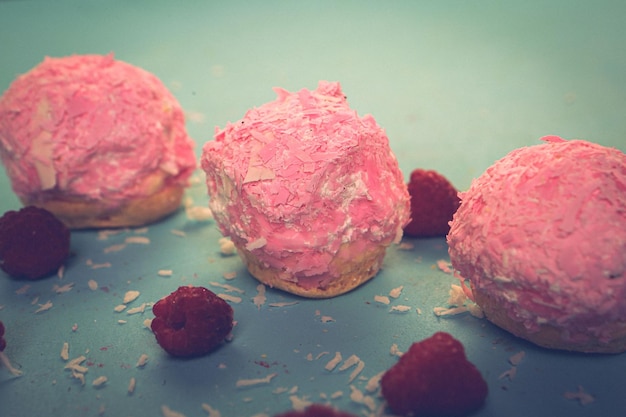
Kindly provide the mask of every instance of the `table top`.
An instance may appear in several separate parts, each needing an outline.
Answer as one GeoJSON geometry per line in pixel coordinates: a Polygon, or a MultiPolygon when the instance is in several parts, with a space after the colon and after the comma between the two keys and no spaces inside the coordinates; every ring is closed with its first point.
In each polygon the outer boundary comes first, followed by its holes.
{"type": "MultiPolygon", "coordinates": [[[[163,221],[143,228],[104,234],[93,231],[72,232],[71,256],[62,275],[32,282],[10,279],[0,271],[0,318],[7,327],[5,352],[24,373],[18,379],[0,370],[0,413],[4,416],[62,415],[67,416],[165,416],[162,406],[186,416],[272,416],[308,401],[327,403],[358,415],[383,415],[380,394],[368,391],[368,381],[398,361],[393,349],[402,350],[442,329],[458,338],[489,384],[487,403],[475,416],[617,416],[626,414],[626,399],[621,382],[626,371],[625,355],[583,355],[538,348],[468,313],[438,318],[432,309],[447,306],[448,292],[455,279],[441,267],[449,260],[444,238],[410,239],[389,249],[382,272],[370,282],[349,294],[328,300],[307,300],[268,288],[266,304],[254,305],[258,283],[247,273],[238,257],[221,255],[215,222],[189,220],[182,210],[163,221]],[[171,358],[159,348],[143,321],[152,317],[150,304],[184,284],[200,285],[242,299],[231,301],[237,322],[232,340],[208,356],[187,360],[171,358]],[[67,341],[70,358],[85,355],[86,385],[72,377],[59,353],[67,341]],[[338,351],[343,363],[354,354],[365,364],[361,372],[352,376],[356,367],[324,369],[338,351]],[[141,295],[119,314],[114,311],[129,289],[141,295]],[[386,304],[375,301],[401,286],[401,295],[386,304]],[[568,396],[582,392],[594,397],[590,403],[568,396]],[[236,382],[259,379],[266,382],[242,387],[236,382]],[[511,358],[523,355],[513,375],[511,358]],[[108,380],[97,388],[91,384],[102,375],[108,380]],[[143,353],[149,358],[145,366],[135,366],[143,353]],[[137,382],[133,394],[127,393],[131,377],[137,382]],[[361,392],[373,405],[358,399],[361,392]]],[[[155,73],[171,90],[186,110],[188,130],[200,149],[217,127],[241,118],[247,109],[274,99],[274,85],[293,90],[316,87],[318,80],[340,81],[352,107],[362,114],[371,113],[386,131],[407,180],[412,168],[437,169],[462,190],[496,160],[517,147],[537,144],[539,137],[550,134],[589,140],[626,151],[626,95],[625,2],[456,1],[442,2],[411,1],[227,2],[142,0],[133,2],[0,1],[0,91],[47,56],[113,52],[116,57],[155,73]]],[[[0,174],[0,211],[20,207],[3,170],[0,174]]],[[[187,194],[200,206],[208,201],[201,173],[187,194]]]]}

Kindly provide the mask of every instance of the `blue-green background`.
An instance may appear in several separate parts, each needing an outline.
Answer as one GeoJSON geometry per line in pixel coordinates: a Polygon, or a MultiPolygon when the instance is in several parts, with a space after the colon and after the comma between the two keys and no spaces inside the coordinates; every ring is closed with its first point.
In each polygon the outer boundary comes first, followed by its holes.
{"type": "MultiPolygon", "coordinates": [[[[626,151],[626,2],[617,1],[227,1],[143,1],[0,1],[0,91],[4,91],[15,77],[39,63],[46,56],[113,52],[116,57],[154,72],[174,93],[188,114],[188,129],[199,149],[211,138],[215,127],[240,119],[247,109],[274,99],[273,86],[294,90],[316,87],[318,79],[340,81],[352,107],[362,114],[371,113],[386,130],[406,178],[414,167],[437,169],[463,190],[492,163],[514,148],[537,144],[539,137],[549,134],[585,139],[626,151]]],[[[200,406],[206,402],[226,416],[272,415],[292,408],[288,393],[272,393],[277,387],[297,388],[296,396],[329,403],[358,415],[366,409],[350,400],[349,371],[325,372],[324,365],[336,351],[357,355],[366,362],[362,376],[369,378],[397,361],[388,351],[394,342],[401,350],[441,329],[458,337],[490,386],[487,404],[476,416],[626,416],[625,357],[570,354],[536,348],[468,315],[439,320],[432,313],[433,307],[444,305],[452,278],[434,267],[436,260],[448,258],[444,239],[405,239],[416,247],[410,251],[390,249],[383,272],[369,284],[345,296],[329,300],[305,300],[268,290],[268,302],[299,301],[294,307],[254,307],[255,284],[236,257],[221,257],[217,241],[220,235],[213,223],[195,224],[180,213],[148,229],[151,245],[130,245],[122,252],[104,254],[103,249],[124,240],[133,230],[101,242],[94,231],[73,233],[72,252],[63,281],[55,277],[32,283],[24,295],[14,293],[25,284],[0,274],[0,319],[7,325],[7,353],[25,372],[19,380],[0,372],[0,416],[158,416],[163,403],[189,417],[208,415],[200,406]],[[136,303],[154,301],[183,284],[209,285],[209,281],[225,282],[221,274],[232,271],[239,275],[230,284],[245,290],[242,303],[233,305],[238,322],[232,342],[210,356],[184,361],[167,358],[141,323],[151,316],[149,308],[141,317],[112,313],[128,288],[142,291],[136,303]],[[86,352],[91,364],[85,388],[69,377],[58,354],[64,341],[70,342],[72,358],[86,352]],[[411,305],[411,312],[394,315],[372,298],[402,284],[405,292],[394,304],[411,305]],[[236,389],[236,379],[262,377],[274,371],[278,374],[268,386],[236,389]],[[597,399],[586,407],[562,396],[580,385],[597,399]],[[510,366],[506,358],[522,350],[527,353],[513,380],[499,378],[510,366]],[[107,375],[109,382],[98,390],[89,384],[99,375],[107,375]],[[142,352],[151,357],[143,370],[133,366],[142,352]],[[74,282],[71,292],[57,295],[52,287],[74,282]],[[111,262],[112,268],[91,269],[86,261],[111,262]],[[36,315],[37,304],[52,300],[53,309],[36,315]],[[127,396],[126,387],[131,376],[137,379],[136,393],[127,396]],[[331,354],[310,362],[305,356],[326,351],[331,354]],[[173,269],[171,278],[156,276],[159,269],[173,269]],[[170,229],[186,230],[186,238],[172,236],[170,229]],[[90,291],[87,280],[96,279],[101,289],[90,291]],[[335,322],[321,323],[318,313],[334,317],[335,322]],[[339,399],[319,398],[342,390],[339,399]]],[[[3,172],[0,176],[0,212],[20,207],[3,172]]],[[[205,192],[201,183],[189,191],[198,204],[206,204],[205,192]]],[[[362,391],[366,381],[358,379],[352,384],[362,391]]]]}

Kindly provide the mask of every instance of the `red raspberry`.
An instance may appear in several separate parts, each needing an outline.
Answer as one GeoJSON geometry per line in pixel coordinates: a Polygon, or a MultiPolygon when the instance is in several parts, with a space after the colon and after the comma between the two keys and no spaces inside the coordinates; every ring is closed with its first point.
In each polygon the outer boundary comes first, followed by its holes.
{"type": "Polygon", "coordinates": [[[340,411],[338,411],[331,407],[319,404],[314,404],[309,406],[303,411],[291,411],[280,414],[274,417],[356,417],[355,415],[340,411]]]}
{"type": "Polygon", "coordinates": [[[185,357],[204,355],[217,347],[228,335],[232,330],[234,312],[230,305],[208,289],[201,287],[183,286],[155,303],[152,309],[155,316],[151,324],[151,328],[160,346],[171,355],[185,357]]]}
{"type": "Polygon", "coordinates": [[[411,174],[408,190],[411,198],[411,221],[404,229],[404,234],[408,236],[419,237],[445,236],[449,231],[450,227],[448,223],[460,205],[457,189],[443,176],[434,170],[415,169],[411,174]]]}
{"type": "Polygon", "coordinates": [[[13,277],[35,280],[55,273],[69,255],[70,239],[70,232],[64,224],[51,213],[44,209],[32,206],[28,206],[17,211],[7,211],[0,219],[0,268],[13,277]]]}
{"type": "Polygon", "coordinates": [[[381,380],[382,393],[392,411],[396,414],[407,416],[449,417],[466,415],[480,408],[485,401],[488,391],[487,384],[475,366],[466,359],[463,345],[446,332],[438,332],[429,338],[413,344],[406,353],[401,356],[398,362],[385,373],[381,380]]]}

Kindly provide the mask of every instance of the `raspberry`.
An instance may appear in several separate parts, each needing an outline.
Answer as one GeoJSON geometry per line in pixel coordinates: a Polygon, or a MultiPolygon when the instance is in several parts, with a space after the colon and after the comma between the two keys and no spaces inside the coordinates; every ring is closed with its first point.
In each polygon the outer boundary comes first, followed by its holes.
{"type": "Polygon", "coordinates": [[[63,223],[47,210],[33,206],[29,206],[16,211],[7,211],[0,219],[0,268],[13,277],[34,280],[50,275],[57,271],[69,255],[70,239],[70,231],[63,223]]]}
{"type": "Polygon", "coordinates": [[[449,223],[460,204],[457,190],[444,176],[433,170],[416,169],[411,174],[408,189],[411,199],[411,221],[404,229],[404,234],[408,236],[419,237],[445,236],[450,229],[449,223]]]}
{"type": "Polygon", "coordinates": [[[484,402],[488,392],[487,384],[475,366],[466,359],[463,345],[446,332],[438,332],[429,338],[413,344],[406,353],[401,356],[398,362],[385,373],[381,380],[382,393],[392,411],[396,414],[407,416],[449,417],[466,415],[480,408],[484,402]]]}
{"type": "Polygon", "coordinates": [[[338,411],[331,407],[319,404],[314,404],[309,406],[303,411],[291,411],[280,414],[274,417],[356,417],[355,415],[344,412],[338,411]]]}
{"type": "Polygon", "coordinates": [[[159,345],[172,356],[189,357],[207,354],[221,344],[231,331],[233,326],[233,310],[230,305],[211,291],[203,287],[183,286],[155,303],[152,309],[155,316],[151,324],[151,328],[159,345]]]}

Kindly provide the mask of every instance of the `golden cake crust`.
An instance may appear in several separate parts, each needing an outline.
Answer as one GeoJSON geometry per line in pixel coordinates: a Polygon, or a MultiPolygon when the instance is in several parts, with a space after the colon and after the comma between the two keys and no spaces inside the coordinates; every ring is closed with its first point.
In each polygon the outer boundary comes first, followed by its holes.
{"type": "Polygon", "coordinates": [[[306,288],[300,285],[296,281],[286,280],[282,277],[286,274],[282,270],[264,266],[253,253],[241,247],[237,247],[239,255],[247,267],[250,274],[263,284],[307,298],[331,298],[349,292],[374,277],[380,271],[387,247],[381,245],[361,253],[355,257],[349,258],[341,255],[345,253],[350,253],[349,243],[342,245],[337,254],[331,262],[330,267],[340,272],[338,277],[334,277],[325,288],[318,287],[306,288]]]}
{"type": "Polygon", "coordinates": [[[139,198],[133,198],[120,207],[113,210],[101,202],[67,198],[61,199],[30,200],[22,199],[23,205],[34,205],[50,211],[71,229],[106,228],[133,227],[142,226],[156,221],[174,212],[180,207],[185,188],[177,185],[169,185],[148,196],[139,198]]]}
{"type": "Polygon", "coordinates": [[[503,309],[496,300],[486,292],[472,288],[475,301],[482,309],[487,319],[493,323],[516,336],[524,339],[543,347],[554,349],[564,350],[588,353],[621,353],[626,351],[626,322],[617,321],[609,325],[612,340],[607,343],[603,343],[594,338],[590,338],[588,342],[582,343],[574,343],[566,340],[563,336],[564,329],[548,324],[540,324],[538,331],[530,332],[526,329],[521,321],[516,321],[507,315],[507,310],[503,309]]]}

